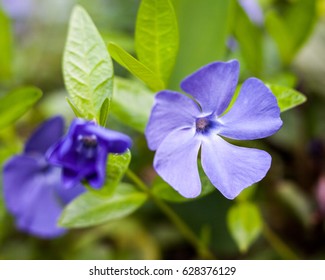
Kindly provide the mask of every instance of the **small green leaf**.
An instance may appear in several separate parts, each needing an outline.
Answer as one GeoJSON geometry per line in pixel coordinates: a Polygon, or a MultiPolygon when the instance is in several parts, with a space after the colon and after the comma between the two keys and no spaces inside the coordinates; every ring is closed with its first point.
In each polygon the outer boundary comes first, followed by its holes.
{"type": "Polygon", "coordinates": [[[0,98],[0,112],[1,116],[0,121],[0,128],[3,128],[13,123],[24,114],[41,98],[42,94],[41,90],[35,87],[23,87],[14,90],[4,96],[0,98]]]}
{"type": "Polygon", "coordinates": [[[120,183],[114,195],[107,197],[99,196],[92,192],[88,192],[80,196],[70,203],[64,210],[60,218],[59,223],[60,226],[71,228],[85,227],[97,225],[117,219],[120,219],[131,214],[139,208],[147,200],[147,195],[137,190],[134,186],[124,183],[120,183]]]}
{"type": "Polygon", "coordinates": [[[100,117],[100,113],[102,106],[106,99],[110,102],[112,96],[113,86],[113,65],[105,44],[96,27],[87,13],[81,6],[75,6],[70,20],[68,36],[64,53],[63,66],[63,72],[66,87],[73,103],[85,119],[96,119],[99,123],[100,117]]]}
{"type": "Polygon", "coordinates": [[[142,0],[140,6],[137,17],[135,36],[135,43],[136,51],[139,61],[145,65],[162,79],[166,83],[167,83],[174,66],[178,49],[178,29],[176,17],[173,7],[170,0],[142,0]]]}
{"type": "Polygon", "coordinates": [[[297,219],[308,229],[312,224],[312,217],[314,213],[313,202],[311,198],[305,195],[305,194],[294,182],[286,181],[282,181],[277,184],[276,193],[284,204],[290,209],[297,219]]]}
{"type": "Polygon", "coordinates": [[[109,154],[106,171],[106,178],[105,182],[103,186],[100,190],[93,190],[97,193],[101,195],[107,196],[113,194],[117,186],[120,182],[125,173],[128,168],[129,164],[131,160],[131,153],[128,149],[124,154],[109,154]]]}
{"type": "Polygon", "coordinates": [[[106,98],[103,103],[100,110],[100,124],[101,126],[105,126],[106,124],[107,119],[109,111],[109,102],[108,98],[106,98]]]}
{"type": "Polygon", "coordinates": [[[307,98],[301,93],[293,89],[278,85],[272,85],[268,84],[269,87],[275,96],[276,96],[281,112],[291,109],[305,102],[307,98]]]}
{"type": "Polygon", "coordinates": [[[230,208],[227,216],[227,220],[228,228],[232,236],[235,241],[241,252],[246,252],[251,244],[257,239],[261,232],[263,224],[259,209],[255,204],[248,202],[241,202],[234,205],[230,208]]]}
{"type": "Polygon", "coordinates": [[[0,80],[5,81],[9,79],[12,73],[12,34],[10,20],[7,16],[1,9],[1,6],[0,9],[0,27],[1,25],[0,32],[0,80]]]}
{"type": "Polygon", "coordinates": [[[280,17],[273,11],[272,11],[267,14],[266,19],[266,26],[271,36],[277,45],[281,59],[285,64],[289,64],[293,58],[294,54],[292,51],[294,48],[292,39],[289,39],[290,35],[285,25],[282,21],[280,17]]]}
{"type": "Polygon", "coordinates": [[[82,118],[82,115],[75,106],[72,102],[67,96],[66,99],[66,100],[70,106],[76,117],[81,118],[82,118]]]}
{"type": "Polygon", "coordinates": [[[152,106],[154,101],[154,97],[151,92],[140,83],[138,81],[134,81],[115,77],[114,88],[114,97],[112,101],[111,112],[118,120],[132,128],[142,133],[144,132],[146,125],[148,121],[152,106]]]}
{"type": "Polygon", "coordinates": [[[148,87],[154,91],[158,91],[165,88],[165,84],[158,75],[151,70],[146,66],[132,56],[116,44],[111,43],[107,46],[109,51],[114,60],[118,62],[120,65],[124,67],[129,71],[135,76],[144,82],[148,87]]]}
{"type": "Polygon", "coordinates": [[[316,21],[316,0],[297,0],[295,1],[289,1],[282,6],[281,15],[273,11],[269,12],[266,17],[266,27],[268,31],[273,38],[279,50],[280,57],[284,64],[289,64],[310,35],[316,21]]]}
{"type": "Polygon", "coordinates": [[[234,32],[240,46],[240,50],[242,54],[246,64],[250,71],[255,75],[259,75],[262,72],[263,64],[262,45],[263,33],[261,29],[257,26],[251,22],[251,21],[240,5],[237,2],[236,7],[236,14],[234,28],[234,32]]]}

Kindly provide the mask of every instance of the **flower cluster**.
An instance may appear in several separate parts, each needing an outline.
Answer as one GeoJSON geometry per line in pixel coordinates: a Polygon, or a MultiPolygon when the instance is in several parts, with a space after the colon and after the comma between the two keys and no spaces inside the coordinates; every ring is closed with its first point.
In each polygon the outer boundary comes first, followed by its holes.
{"type": "Polygon", "coordinates": [[[189,96],[177,92],[166,90],[161,91],[156,95],[150,118],[145,132],[149,148],[156,151],[154,162],[154,167],[159,175],[184,197],[191,198],[198,196],[201,191],[201,185],[197,163],[199,152],[203,169],[212,183],[225,197],[232,199],[238,195],[243,189],[259,181],[265,176],[271,165],[271,156],[266,152],[258,149],[239,147],[226,142],[223,137],[239,140],[250,140],[263,138],[271,135],[278,131],[282,125],[279,108],[275,97],[270,90],[259,80],[255,78],[249,78],[243,84],[236,101],[229,111],[225,112],[231,101],[235,92],[238,81],[239,71],[239,63],[235,60],[226,63],[217,62],[206,65],[182,81],[181,87],[189,96]]]}
{"type": "Polygon", "coordinates": [[[67,135],[63,137],[64,124],[62,117],[54,117],[41,125],[30,138],[27,142],[23,153],[8,160],[4,166],[3,173],[4,197],[7,209],[15,216],[17,227],[21,230],[43,238],[52,238],[62,235],[66,230],[57,226],[57,221],[65,205],[86,190],[79,182],[86,180],[95,188],[101,187],[105,179],[106,162],[108,153],[124,153],[131,144],[131,139],[126,135],[100,127],[94,123],[80,119],[74,120],[67,135]]]}
{"type": "Polygon", "coordinates": [[[17,227],[22,231],[44,238],[52,238],[62,235],[66,230],[57,226],[57,221],[64,206],[80,194],[85,191],[84,187],[80,185],[70,190],[64,188],[61,182],[61,169],[51,165],[46,161],[45,154],[50,147],[63,136],[64,125],[62,117],[54,117],[41,125],[28,140],[22,154],[14,156],[5,163],[3,171],[3,179],[4,197],[7,209],[15,216],[17,227]]]}

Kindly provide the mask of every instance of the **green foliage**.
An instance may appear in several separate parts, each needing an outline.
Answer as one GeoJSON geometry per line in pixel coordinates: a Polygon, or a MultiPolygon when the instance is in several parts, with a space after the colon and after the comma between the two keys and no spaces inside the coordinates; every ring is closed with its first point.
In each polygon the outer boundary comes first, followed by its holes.
{"type": "Polygon", "coordinates": [[[269,12],[266,17],[266,28],[276,43],[278,48],[281,59],[284,64],[289,64],[294,58],[296,54],[308,37],[313,29],[316,17],[316,0],[298,0],[289,2],[284,8],[280,16],[277,12],[273,11],[269,12]]]}
{"type": "Polygon", "coordinates": [[[232,236],[235,241],[241,252],[246,252],[249,247],[257,238],[260,234],[262,230],[263,224],[261,216],[258,207],[254,204],[250,202],[241,202],[232,206],[229,210],[227,218],[227,222],[228,228],[232,236]]]}
{"type": "Polygon", "coordinates": [[[165,84],[158,75],[128,53],[116,44],[111,43],[107,46],[109,51],[114,60],[118,62],[120,65],[124,67],[134,75],[144,82],[148,87],[154,91],[158,91],[165,88],[165,84]]]}
{"type": "Polygon", "coordinates": [[[261,73],[263,66],[263,54],[262,50],[263,34],[261,29],[253,23],[251,21],[240,5],[236,3],[236,17],[234,17],[234,34],[240,46],[240,50],[242,54],[245,61],[247,67],[252,74],[259,76],[261,73]]]}
{"type": "Polygon", "coordinates": [[[66,100],[70,106],[76,117],[80,118],[84,117],[83,116],[79,111],[68,97],[66,97],[66,100]]]}
{"type": "Polygon", "coordinates": [[[0,122],[0,129],[5,127],[11,124],[19,118],[24,114],[41,98],[42,94],[41,90],[35,87],[22,87],[14,90],[10,92],[4,96],[0,98],[0,111],[1,115],[0,122]]]}
{"type": "Polygon", "coordinates": [[[11,75],[12,71],[12,41],[11,26],[9,18],[6,15],[1,9],[1,6],[0,9],[0,61],[0,81],[5,81],[9,79],[11,75]]]}
{"type": "Polygon", "coordinates": [[[100,111],[100,117],[99,124],[103,126],[107,125],[106,124],[107,119],[109,111],[109,106],[110,106],[108,98],[106,98],[102,104],[100,111]]]}
{"type": "Polygon", "coordinates": [[[234,0],[207,0],[203,1],[191,0],[173,0],[179,27],[180,40],[179,53],[177,57],[175,67],[170,82],[171,88],[178,89],[180,81],[186,76],[206,64],[216,60],[223,60],[226,52],[226,43],[230,32],[234,9],[234,0]]]}
{"type": "Polygon", "coordinates": [[[142,133],[143,133],[147,124],[154,99],[153,94],[141,84],[139,82],[115,77],[114,84],[114,97],[112,101],[111,112],[118,120],[132,128],[142,133]]]}
{"type": "Polygon", "coordinates": [[[115,193],[111,196],[107,197],[99,196],[92,192],[88,192],[80,196],[70,203],[64,210],[59,221],[60,226],[71,228],[84,227],[97,225],[117,219],[120,219],[131,214],[139,208],[147,199],[147,195],[139,191],[132,185],[124,183],[120,183],[117,188],[115,193]]]}
{"type": "Polygon", "coordinates": [[[271,90],[276,97],[280,108],[281,112],[291,109],[305,102],[306,101],[306,97],[301,93],[293,89],[278,85],[268,85],[271,90]]]}
{"type": "Polygon", "coordinates": [[[109,154],[106,171],[106,178],[105,182],[103,186],[100,190],[96,190],[90,189],[97,193],[105,196],[112,195],[114,192],[117,186],[120,182],[125,173],[128,168],[129,164],[131,160],[131,154],[129,150],[123,154],[109,154]]]}
{"type": "MultiPolygon", "coordinates": [[[[84,118],[89,119],[95,119],[99,122],[107,119],[106,116],[101,114],[103,103],[106,102],[106,108],[109,106],[111,100],[113,88],[113,69],[112,62],[104,42],[91,19],[85,10],[79,6],[75,6],[70,20],[68,36],[65,49],[63,63],[63,71],[66,87],[71,98],[69,104],[73,103],[75,108],[77,108],[84,118]]],[[[105,109],[103,113],[108,114],[108,109],[105,109]]]]}
{"type": "Polygon", "coordinates": [[[139,61],[142,63],[155,73],[166,83],[167,83],[175,62],[176,56],[178,49],[178,28],[174,10],[170,0],[142,0],[140,6],[137,17],[135,37],[135,43],[136,51],[139,61]]]}
{"type": "Polygon", "coordinates": [[[290,209],[295,216],[306,228],[310,227],[312,222],[312,218],[314,211],[313,203],[309,197],[305,196],[305,194],[299,187],[299,186],[292,182],[288,181],[281,181],[277,186],[277,194],[281,201],[286,205],[288,209],[290,209]]]}

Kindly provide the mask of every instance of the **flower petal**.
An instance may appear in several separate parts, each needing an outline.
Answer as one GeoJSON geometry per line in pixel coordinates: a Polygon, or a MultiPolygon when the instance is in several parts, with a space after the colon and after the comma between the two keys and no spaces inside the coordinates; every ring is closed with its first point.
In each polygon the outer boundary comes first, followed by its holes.
{"type": "Polygon", "coordinates": [[[233,60],[228,62],[215,62],[207,65],[201,68],[183,80],[180,87],[186,92],[192,95],[201,105],[203,112],[209,114],[214,113],[219,115],[225,111],[229,104],[235,91],[237,85],[239,73],[239,64],[237,60],[233,60]]]}
{"type": "Polygon", "coordinates": [[[213,185],[228,199],[233,199],[245,188],[261,180],[265,176],[271,165],[271,157],[267,152],[257,149],[238,147],[230,144],[217,135],[211,134],[210,137],[206,137],[202,142],[201,153],[201,161],[203,169],[213,185]]]}
{"type": "Polygon", "coordinates": [[[263,138],[272,135],[281,128],[282,124],[280,116],[280,110],[275,97],[270,90],[263,83],[263,82],[255,78],[251,78],[246,80],[243,84],[238,97],[235,103],[228,113],[227,113],[218,120],[221,125],[219,132],[220,135],[231,138],[241,140],[249,140],[263,138]]]}
{"type": "Polygon", "coordinates": [[[49,182],[45,183],[46,179],[45,177],[43,182],[39,181],[42,185],[39,191],[37,198],[35,198],[33,207],[29,209],[26,209],[26,211],[23,215],[18,218],[18,222],[17,224],[20,229],[43,238],[50,238],[57,237],[61,235],[66,232],[66,230],[57,226],[58,220],[62,211],[62,206],[59,201],[54,192],[53,185],[49,182]]]}
{"type": "Polygon", "coordinates": [[[152,150],[156,150],[160,144],[169,133],[176,129],[189,128],[194,126],[196,117],[201,114],[200,110],[197,104],[191,99],[185,95],[179,93],[166,90],[164,91],[160,91],[155,97],[155,102],[151,112],[151,114],[145,133],[149,148],[152,150]]]}
{"type": "Polygon", "coordinates": [[[26,143],[24,151],[26,153],[39,153],[43,155],[45,154],[49,147],[53,145],[63,134],[64,126],[64,122],[63,117],[57,116],[48,120],[40,125],[28,140],[26,143]]]}
{"type": "Polygon", "coordinates": [[[66,204],[67,204],[80,195],[86,191],[86,188],[81,184],[76,184],[75,187],[71,188],[66,188],[63,184],[60,184],[56,185],[56,191],[59,197],[65,205],[66,204]]]}
{"type": "Polygon", "coordinates": [[[159,146],[154,159],[154,167],[158,174],[169,184],[184,197],[191,198],[198,196],[201,191],[201,185],[197,163],[198,152],[200,147],[200,142],[199,138],[195,137],[195,129],[184,129],[180,130],[176,130],[170,133],[159,146]]]}
{"type": "Polygon", "coordinates": [[[36,158],[23,155],[14,157],[5,164],[3,174],[3,182],[5,203],[8,209],[15,217],[18,228],[26,232],[45,238],[51,238],[63,234],[65,230],[57,226],[57,221],[62,210],[62,206],[57,197],[54,186],[61,183],[60,176],[58,169],[54,168],[43,170],[43,167],[36,158]]]}
{"type": "MultiPolygon", "coordinates": [[[[79,155],[73,147],[73,142],[70,138],[66,137],[65,138],[60,140],[51,147],[47,152],[45,157],[47,158],[48,162],[54,165],[63,167],[75,172],[76,174],[80,167],[81,166],[82,166],[84,162],[81,157],[81,161],[79,155]],[[66,148],[69,147],[69,149],[66,148]]],[[[69,173],[67,176],[70,177],[69,173]]],[[[63,177],[65,176],[63,173],[63,177]]]]}
{"type": "Polygon", "coordinates": [[[117,131],[110,130],[96,125],[91,125],[93,126],[87,126],[84,128],[84,132],[90,133],[96,135],[99,139],[103,140],[102,144],[109,150],[105,152],[114,153],[122,153],[126,152],[127,149],[131,147],[132,143],[132,141],[130,137],[124,134],[117,131]]]}
{"type": "Polygon", "coordinates": [[[106,150],[102,148],[98,150],[97,158],[95,168],[95,172],[91,174],[88,174],[88,176],[86,178],[91,186],[96,189],[97,189],[101,188],[105,181],[106,169],[106,165],[108,154],[106,150]]]}
{"type": "Polygon", "coordinates": [[[3,185],[4,197],[6,205],[9,211],[14,214],[19,214],[24,211],[22,210],[30,205],[30,198],[35,191],[35,185],[37,176],[39,169],[37,159],[27,156],[15,156],[5,163],[3,170],[3,185]]]}
{"type": "Polygon", "coordinates": [[[83,178],[83,174],[80,172],[67,168],[63,168],[62,175],[62,182],[64,189],[69,190],[69,189],[73,189],[75,186],[79,185],[80,182],[83,178]]]}

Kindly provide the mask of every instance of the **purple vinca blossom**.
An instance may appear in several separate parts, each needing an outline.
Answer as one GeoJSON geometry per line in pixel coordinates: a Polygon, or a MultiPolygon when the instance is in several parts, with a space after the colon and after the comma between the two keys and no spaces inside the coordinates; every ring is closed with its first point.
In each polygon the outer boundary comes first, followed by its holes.
{"type": "Polygon", "coordinates": [[[63,134],[64,123],[62,117],[54,117],[41,125],[34,133],[27,142],[21,155],[14,156],[5,163],[3,170],[3,178],[4,198],[6,206],[11,213],[15,216],[17,227],[22,231],[44,238],[53,238],[62,235],[66,230],[57,226],[57,221],[61,213],[64,206],[81,193],[85,191],[84,187],[80,185],[72,190],[66,190],[61,183],[61,169],[57,167],[49,165],[45,158],[45,154],[48,148],[58,140],[63,134]]]}
{"type": "Polygon", "coordinates": [[[73,187],[83,180],[87,180],[90,185],[97,189],[101,187],[105,181],[106,169],[106,164],[108,153],[124,153],[131,145],[132,141],[127,135],[114,131],[106,129],[98,125],[91,121],[87,121],[82,119],[75,119],[72,123],[68,132],[67,135],[54,145],[49,151],[47,157],[51,163],[63,167],[63,181],[66,188],[73,187]]]}
{"type": "Polygon", "coordinates": [[[158,174],[184,197],[191,198],[198,196],[201,191],[201,184],[198,170],[197,159],[201,149],[201,163],[204,171],[214,186],[227,198],[233,199],[245,188],[261,180],[266,174],[270,167],[271,161],[270,155],[264,151],[256,149],[239,147],[228,143],[221,136],[239,140],[249,140],[263,138],[274,134],[282,125],[279,108],[275,97],[269,89],[259,80],[255,78],[249,78],[243,84],[236,102],[228,112],[223,114],[230,103],[235,91],[239,74],[239,64],[235,59],[226,63],[222,62],[217,62],[206,65],[182,81],[181,88],[193,98],[177,92],[166,90],[157,93],[149,121],[145,133],[150,150],[157,150],[154,159],[154,167],[158,174]]]}

